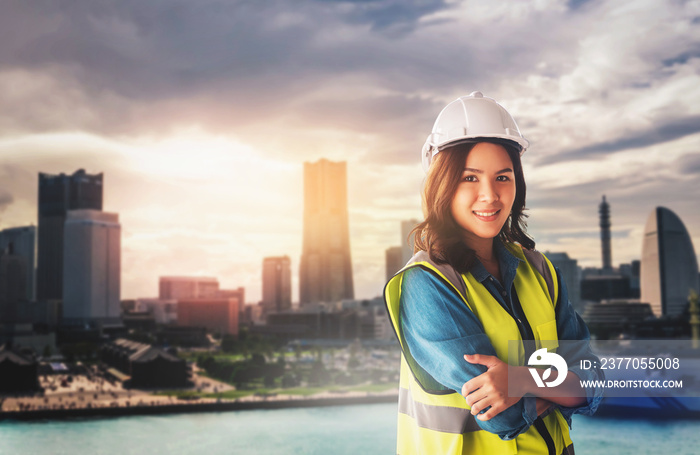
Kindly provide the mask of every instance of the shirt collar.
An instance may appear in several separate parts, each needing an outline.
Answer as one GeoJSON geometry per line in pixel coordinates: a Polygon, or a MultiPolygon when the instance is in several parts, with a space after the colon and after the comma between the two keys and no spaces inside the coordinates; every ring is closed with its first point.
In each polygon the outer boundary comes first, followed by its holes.
{"type": "MultiPolygon", "coordinates": [[[[493,242],[494,248],[494,252],[499,262],[502,277],[504,282],[504,287],[509,288],[514,278],[519,264],[522,260],[511,253],[501,241],[500,239],[494,238],[493,242]]],[[[483,282],[492,276],[477,258],[475,262],[470,271],[470,272],[479,282],[483,282]]]]}

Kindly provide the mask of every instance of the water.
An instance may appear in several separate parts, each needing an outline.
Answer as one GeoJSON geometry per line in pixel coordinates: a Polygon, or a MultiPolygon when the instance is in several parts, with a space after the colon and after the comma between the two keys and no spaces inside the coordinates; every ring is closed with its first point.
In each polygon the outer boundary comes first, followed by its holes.
{"type": "MultiPolygon", "coordinates": [[[[357,406],[210,413],[44,422],[0,422],[0,454],[145,454],[212,454],[390,454],[395,453],[396,404],[378,404],[357,406]]],[[[700,423],[696,421],[631,421],[575,416],[572,433],[577,455],[614,453],[635,455],[667,453],[694,455],[700,453],[700,423]]]]}

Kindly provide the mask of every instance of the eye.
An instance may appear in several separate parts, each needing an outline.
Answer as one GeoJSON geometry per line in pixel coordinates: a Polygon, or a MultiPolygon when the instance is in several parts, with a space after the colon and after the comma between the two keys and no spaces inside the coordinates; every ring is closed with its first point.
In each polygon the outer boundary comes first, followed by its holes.
{"type": "Polygon", "coordinates": [[[463,181],[468,182],[476,182],[478,181],[477,176],[472,174],[473,175],[468,175],[464,177],[463,176],[463,181]]]}
{"type": "Polygon", "coordinates": [[[499,175],[496,180],[500,182],[507,182],[511,180],[509,176],[503,175],[499,175]]]}

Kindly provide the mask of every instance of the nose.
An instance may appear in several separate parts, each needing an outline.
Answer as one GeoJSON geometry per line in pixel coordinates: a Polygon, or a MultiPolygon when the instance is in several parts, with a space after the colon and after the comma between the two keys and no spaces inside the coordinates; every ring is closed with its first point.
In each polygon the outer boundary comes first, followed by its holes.
{"type": "Polygon", "coordinates": [[[493,182],[486,181],[482,181],[479,190],[479,201],[485,203],[491,203],[495,202],[499,200],[499,196],[496,188],[493,182]]]}

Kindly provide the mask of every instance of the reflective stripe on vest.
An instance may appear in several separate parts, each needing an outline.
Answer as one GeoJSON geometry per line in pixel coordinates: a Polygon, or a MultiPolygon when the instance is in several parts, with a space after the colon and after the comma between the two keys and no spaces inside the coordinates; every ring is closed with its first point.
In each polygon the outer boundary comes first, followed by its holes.
{"type": "MultiPolygon", "coordinates": [[[[411,267],[421,267],[438,276],[445,285],[452,289],[481,322],[499,358],[508,362],[508,340],[521,340],[520,333],[513,318],[470,273],[459,276],[450,266],[434,264],[425,252],[420,252],[386,284],[385,300],[391,321],[402,349],[397,453],[474,453],[509,454],[524,451],[536,453],[547,453],[547,446],[534,426],[511,441],[503,441],[496,435],[481,430],[462,396],[439,383],[414,360],[405,344],[399,319],[401,287],[404,272],[411,267]]],[[[508,249],[521,260],[514,282],[515,292],[520,299],[527,321],[522,321],[530,325],[537,344],[548,339],[552,342],[543,346],[553,350],[558,346],[555,313],[558,291],[556,280],[547,279],[542,275],[556,276],[552,264],[538,253],[525,254],[518,245],[509,245],[508,249]]],[[[556,453],[563,453],[572,448],[567,423],[558,410],[543,418],[547,430],[554,440],[556,453]]]]}
{"type": "Polygon", "coordinates": [[[399,388],[399,413],[405,414],[414,419],[419,427],[442,432],[461,434],[469,432],[481,430],[474,417],[467,408],[446,407],[431,405],[414,401],[412,396],[408,389],[399,388]]]}

